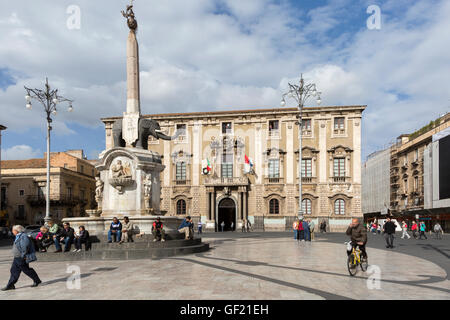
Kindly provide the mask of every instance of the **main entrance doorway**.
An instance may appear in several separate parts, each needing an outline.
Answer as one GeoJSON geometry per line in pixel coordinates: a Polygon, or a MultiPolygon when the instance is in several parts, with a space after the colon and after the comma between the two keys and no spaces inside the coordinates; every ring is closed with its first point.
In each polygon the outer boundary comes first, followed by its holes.
{"type": "Polygon", "coordinates": [[[225,198],[220,201],[218,207],[218,218],[217,222],[218,230],[216,231],[222,231],[222,227],[221,226],[222,222],[224,222],[224,226],[223,231],[234,231],[236,228],[236,205],[234,201],[230,198],[225,198]],[[233,228],[232,226],[233,223],[233,228]]]}

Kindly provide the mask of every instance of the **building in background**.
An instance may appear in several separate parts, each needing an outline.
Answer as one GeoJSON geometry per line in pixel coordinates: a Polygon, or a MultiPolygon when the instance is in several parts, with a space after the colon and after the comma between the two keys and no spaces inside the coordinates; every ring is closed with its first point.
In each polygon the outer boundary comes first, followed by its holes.
{"type": "MultiPolygon", "coordinates": [[[[240,228],[243,220],[247,218],[255,229],[274,230],[290,230],[298,212],[298,166],[299,148],[297,108],[228,111],[148,115],[143,117],[157,120],[165,134],[172,135],[178,129],[185,129],[185,134],[172,141],[149,139],[149,149],[161,154],[165,168],[161,175],[161,210],[167,211],[167,215],[191,215],[197,220],[201,219],[209,229],[216,229],[220,223],[225,222],[225,230],[230,230],[232,222],[235,229],[240,228]]],[[[314,219],[316,224],[325,219],[332,231],[344,231],[353,217],[361,217],[361,119],[365,106],[304,107],[302,131],[303,142],[302,169],[303,197],[302,202],[304,217],[314,219]]],[[[106,130],[106,150],[113,147],[112,124],[120,117],[102,119],[106,130]]]]}
{"type": "Polygon", "coordinates": [[[1,188],[2,182],[2,168],[1,164],[2,138],[2,131],[7,129],[8,128],[0,124],[0,227],[6,226],[7,224],[7,213],[5,209],[6,205],[4,197],[4,195],[1,188]]]}
{"type": "Polygon", "coordinates": [[[390,204],[390,149],[382,150],[369,155],[362,167],[362,209],[365,219],[377,218],[387,214],[390,204]]]}
{"type": "MultiPolygon", "coordinates": [[[[50,160],[51,167],[50,174],[50,213],[53,219],[58,222],[65,217],[85,216],[85,210],[95,208],[96,204],[94,197],[95,191],[95,177],[96,171],[93,164],[85,159],[82,150],[70,150],[65,152],[52,152],[50,160]]],[[[24,160],[9,160],[1,162],[3,174],[1,188],[3,202],[10,225],[15,224],[29,225],[42,223],[45,216],[46,166],[46,154],[44,158],[24,160]]]]}
{"type": "MultiPolygon", "coordinates": [[[[450,201],[447,197],[447,192],[450,170],[448,166],[450,162],[448,147],[447,143],[450,139],[448,135],[450,126],[450,112],[439,118],[413,133],[400,135],[394,145],[380,152],[374,157],[383,158],[383,164],[386,160],[386,154],[389,153],[390,163],[390,190],[389,212],[395,216],[410,221],[414,220],[425,221],[429,230],[438,221],[447,232],[450,228],[450,201]]],[[[376,166],[367,167],[367,163],[375,161],[370,159],[366,163],[366,168],[363,168],[363,194],[364,201],[370,201],[367,205],[363,203],[363,212],[366,220],[377,215],[370,212],[374,201],[378,202],[374,205],[383,209],[386,195],[384,188],[375,187],[375,183],[366,178],[372,177],[378,183],[382,183],[385,188],[384,177],[386,170],[384,166],[382,171],[376,166]],[[367,195],[364,190],[376,192],[376,195],[367,195]],[[378,176],[382,172],[383,178],[378,176]]],[[[380,217],[388,212],[379,212],[380,217]]]]}

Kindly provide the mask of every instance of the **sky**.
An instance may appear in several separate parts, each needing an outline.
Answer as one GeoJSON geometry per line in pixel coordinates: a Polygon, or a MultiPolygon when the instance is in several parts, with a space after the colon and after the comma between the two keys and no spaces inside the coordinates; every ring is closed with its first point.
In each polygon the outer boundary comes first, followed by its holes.
{"type": "MultiPolygon", "coordinates": [[[[301,73],[307,82],[314,82],[322,93],[322,105],[367,105],[362,122],[362,161],[371,153],[386,147],[400,134],[412,132],[450,110],[450,0],[244,0],[135,0],[134,9],[139,26],[137,34],[140,52],[141,110],[143,114],[166,112],[188,112],[280,107],[281,94],[286,91],[288,83],[297,82],[301,73]],[[367,10],[374,7],[379,8],[380,23],[374,26],[377,11],[367,10]]],[[[52,152],[83,148],[89,159],[95,159],[105,147],[104,127],[99,118],[122,115],[126,105],[126,43],[128,28],[121,12],[129,0],[52,0],[12,1],[0,0],[0,118],[0,124],[9,127],[2,135],[2,159],[24,159],[43,156],[46,146],[46,124],[43,108],[35,101],[31,111],[25,108],[25,87],[44,88],[45,79],[65,97],[74,100],[74,111],[70,114],[62,104],[52,122],[52,152]]],[[[310,100],[306,106],[315,106],[315,100],[310,100]]],[[[295,106],[295,101],[288,101],[287,107],[295,106]]]]}

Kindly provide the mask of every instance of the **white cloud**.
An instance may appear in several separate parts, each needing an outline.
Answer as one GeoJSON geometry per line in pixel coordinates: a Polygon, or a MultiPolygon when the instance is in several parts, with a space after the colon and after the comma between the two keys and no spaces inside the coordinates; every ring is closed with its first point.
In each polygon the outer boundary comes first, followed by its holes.
{"type": "Polygon", "coordinates": [[[34,158],[42,158],[43,156],[42,152],[38,149],[34,149],[30,146],[26,145],[17,145],[6,149],[2,149],[2,160],[22,160],[34,158]]]}
{"type": "MultiPolygon", "coordinates": [[[[381,31],[366,30],[364,18],[358,32],[351,37],[344,28],[340,36],[326,34],[339,27],[346,5],[360,6],[363,13],[369,1],[333,1],[309,11],[294,10],[287,1],[183,0],[159,1],[135,2],[135,11],[139,26],[138,37],[140,49],[142,113],[147,113],[214,110],[236,108],[277,107],[288,81],[294,81],[302,71],[305,78],[315,82],[322,93],[323,105],[344,105],[367,104],[363,122],[363,142],[366,147],[366,154],[398,134],[411,131],[448,109],[448,84],[450,80],[450,32],[450,2],[419,0],[414,2],[390,0],[380,4],[383,17],[381,31]],[[224,14],[214,14],[221,5],[225,8],[224,14]],[[317,34],[316,42],[309,41],[317,34]]],[[[23,86],[42,87],[47,75],[52,86],[59,88],[62,95],[75,100],[73,114],[65,112],[63,106],[55,118],[53,134],[72,134],[64,123],[70,120],[86,126],[99,126],[101,117],[122,115],[126,104],[126,69],[125,62],[127,30],[126,23],[120,13],[124,5],[118,2],[78,0],[82,17],[80,30],[67,30],[66,25],[67,14],[64,2],[51,2],[41,0],[30,3],[7,1],[0,12],[0,42],[9,44],[0,47],[0,67],[11,69],[18,83],[0,92],[0,120],[11,132],[36,127],[45,129],[45,120],[39,106],[35,103],[32,112],[26,112],[23,86]]]]}

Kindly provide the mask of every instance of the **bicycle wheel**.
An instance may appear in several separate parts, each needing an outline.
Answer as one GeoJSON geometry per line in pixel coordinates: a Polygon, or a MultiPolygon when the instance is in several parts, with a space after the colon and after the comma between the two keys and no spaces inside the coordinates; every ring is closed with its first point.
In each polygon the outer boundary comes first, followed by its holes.
{"type": "Polygon", "coordinates": [[[360,266],[363,272],[367,271],[368,265],[368,259],[366,258],[362,258],[361,256],[361,262],[360,266]]]}
{"type": "Polygon", "coordinates": [[[355,259],[354,254],[350,254],[348,257],[347,266],[348,266],[348,270],[351,276],[355,276],[357,272],[357,264],[353,263],[355,262],[355,259]]]}

